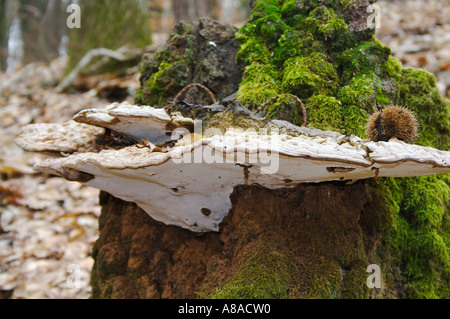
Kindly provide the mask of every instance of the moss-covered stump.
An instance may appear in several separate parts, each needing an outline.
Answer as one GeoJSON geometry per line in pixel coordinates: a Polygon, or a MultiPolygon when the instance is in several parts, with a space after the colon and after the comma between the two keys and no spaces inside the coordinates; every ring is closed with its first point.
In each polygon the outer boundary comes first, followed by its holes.
{"type": "MultiPolygon", "coordinates": [[[[421,127],[418,144],[434,146],[446,150],[450,148],[450,114],[449,101],[439,93],[435,77],[426,71],[408,68],[402,69],[401,62],[392,56],[390,48],[385,46],[375,38],[375,26],[370,24],[369,5],[376,1],[356,0],[326,0],[322,1],[308,0],[261,0],[256,2],[249,20],[239,31],[236,36],[242,43],[236,59],[245,66],[244,77],[239,86],[238,99],[250,109],[256,109],[264,102],[273,96],[291,94],[298,96],[304,103],[308,113],[308,126],[366,137],[364,125],[369,114],[390,104],[406,105],[418,116],[421,127]]],[[[279,118],[278,110],[286,111],[275,103],[268,103],[265,108],[269,117],[279,118]]],[[[300,126],[302,122],[301,117],[293,117],[292,122],[300,126]]]]}
{"type": "MultiPolygon", "coordinates": [[[[108,197],[103,202],[100,238],[96,245],[94,270],[92,280],[94,297],[170,297],[325,298],[450,298],[450,176],[446,174],[417,178],[386,178],[347,185],[340,183],[309,184],[287,189],[270,190],[254,185],[236,187],[231,197],[232,209],[218,233],[198,234],[155,222],[136,206],[108,197]],[[366,284],[369,264],[378,264],[382,274],[382,287],[370,289],[366,284]]],[[[434,76],[423,70],[404,68],[374,36],[374,29],[367,25],[370,1],[362,0],[253,0],[254,8],[248,22],[236,33],[241,45],[235,40],[233,28],[222,26],[209,19],[177,25],[166,48],[142,66],[141,88],[135,102],[170,109],[170,102],[184,86],[196,81],[210,88],[219,100],[236,91],[239,102],[250,110],[259,111],[262,103],[279,94],[277,102],[264,104],[267,117],[288,120],[298,125],[303,121],[301,110],[291,97],[295,95],[303,101],[308,115],[308,126],[366,137],[364,128],[369,114],[393,104],[409,107],[420,123],[417,144],[450,151],[450,102],[439,93],[434,76]]],[[[252,125],[232,109],[210,117],[207,125],[219,127],[252,125]]],[[[191,92],[184,97],[191,103],[207,105],[211,103],[207,94],[191,92]]]]}

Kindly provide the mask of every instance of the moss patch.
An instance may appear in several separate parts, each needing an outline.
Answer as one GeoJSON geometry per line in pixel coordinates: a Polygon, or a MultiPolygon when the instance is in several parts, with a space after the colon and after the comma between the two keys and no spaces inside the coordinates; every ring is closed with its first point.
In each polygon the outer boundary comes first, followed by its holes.
{"type": "Polygon", "coordinates": [[[286,60],[284,64],[282,87],[284,92],[288,92],[298,96],[300,98],[307,98],[313,95],[330,93],[337,91],[337,74],[335,69],[330,63],[326,61],[326,56],[319,53],[313,53],[307,57],[297,57],[286,60]]]}
{"type": "Polygon", "coordinates": [[[208,298],[219,299],[246,299],[250,298],[261,299],[283,299],[292,297],[292,288],[294,285],[296,270],[295,265],[287,254],[276,248],[276,245],[269,245],[266,243],[256,246],[252,245],[252,251],[245,255],[244,259],[240,262],[238,271],[227,280],[225,284],[219,288],[216,288],[208,298]]]}
{"type": "Polygon", "coordinates": [[[401,81],[399,84],[398,103],[407,106],[416,114],[420,124],[418,144],[426,146],[433,146],[445,150],[450,150],[450,100],[441,95],[436,85],[436,79],[434,75],[424,70],[418,69],[407,68],[401,70],[401,81]]]}
{"type": "Polygon", "coordinates": [[[221,256],[210,261],[205,283],[198,291],[199,297],[206,298],[367,298],[368,290],[365,284],[367,277],[366,268],[368,264],[362,240],[362,235],[358,220],[361,211],[369,199],[365,182],[359,182],[352,185],[339,183],[301,184],[295,187],[270,190],[257,185],[236,187],[230,197],[233,207],[222,226],[221,239],[224,244],[224,249],[221,256]]]}
{"type": "Polygon", "coordinates": [[[319,95],[315,95],[309,99],[309,103],[306,105],[308,116],[308,125],[312,127],[319,127],[324,130],[333,130],[340,131],[340,129],[335,129],[342,127],[342,109],[341,104],[339,100],[332,96],[319,95]]]}
{"type": "Polygon", "coordinates": [[[450,260],[449,256],[450,248],[448,237],[450,226],[449,222],[450,206],[450,177],[448,173],[440,176],[432,176],[417,178],[390,179],[385,183],[395,184],[400,192],[395,194],[397,204],[400,208],[399,213],[395,219],[395,236],[392,243],[399,254],[406,282],[406,292],[410,298],[448,298],[450,292],[449,288],[450,278],[450,260]]]}
{"type": "MultiPolygon", "coordinates": [[[[335,97],[340,103],[340,113],[344,118],[340,121],[313,121],[309,126],[325,129],[334,129],[346,134],[354,134],[365,137],[361,124],[366,120],[369,114],[390,104],[398,104],[407,106],[417,113],[424,113],[423,121],[430,125],[424,125],[422,144],[431,145],[435,141],[445,149],[449,146],[443,144],[443,139],[447,139],[449,115],[448,101],[439,94],[434,77],[425,71],[402,69],[399,61],[391,56],[391,49],[383,45],[375,38],[373,29],[362,28],[361,22],[354,17],[355,12],[362,12],[367,9],[367,5],[357,1],[287,1],[266,0],[257,2],[249,20],[235,36],[241,41],[241,47],[236,59],[246,67],[245,75],[239,87],[238,100],[251,109],[255,109],[272,97],[279,94],[295,94],[305,103],[313,119],[320,110],[313,110],[321,96],[335,97]],[[437,123],[431,126],[431,119],[437,123]]],[[[267,105],[268,118],[277,118],[277,113],[267,105]]],[[[287,107],[299,108],[294,105],[286,105],[283,111],[287,107]]],[[[323,108],[330,107],[328,102],[323,108]]]]}
{"type": "Polygon", "coordinates": [[[240,101],[245,101],[251,104],[258,105],[263,103],[272,97],[277,95],[279,93],[281,81],[277,72],[273,66],[258,63],[254,63],[245,68],[244,77],[240,85],[240,89],[237,96],[240,101]]]}
{"type": "MultiPolygon", "coordinates": [[[[356,106],[368,112],[376,100],[385,102],[383,89],[377,90],[374,77],[381,74],[381,69],[376,67],[380,60],[387,61],[390,50],[379,43],[373,36],[373,29],[366,32],[354,32],[347,13],[358,8],[350,1],[285,1],[267,0],[257,2],[248,23],[243,26],[236,35],[241,42],[241,48],[237,56],[238,61],[246,66],[245,76],[239,88],[238,99],[248,107],[254,109],[270,98],[278,94],[293,94],[299,97],[305,104],[309,104],[310,117],[315,120],[308,125],[324,129],[340,130],[346,133],[361,133],[351,125],[341,126],[342,120],[334,121],[334,115],[338,114],[342,115],[345,108],[356,106]],[[324,96],[338,98],[333,103],[327,98],[325,108],[333,107],[333,120],[328,122],[317,119],[317,103],[324,96]],[[335,102],[339,102],[339,110],[335,110],[335,102]],[[367,105],[368,100],[372,105],[367,105]],[[366,73],[352,80],[357,76],[366,73]]],[[[278,118],[273,107],[267,110],[269,118],[278,118]]],[[[363,115],[365,113],[352,110],[349,114],[363,115]]],[[[287,106],[283,108],[277,107],[285,113],[287,107],[299,108],[298,106],[287,106]]],[[[290,113],[298,113],[297,110],[290,113]]]]}

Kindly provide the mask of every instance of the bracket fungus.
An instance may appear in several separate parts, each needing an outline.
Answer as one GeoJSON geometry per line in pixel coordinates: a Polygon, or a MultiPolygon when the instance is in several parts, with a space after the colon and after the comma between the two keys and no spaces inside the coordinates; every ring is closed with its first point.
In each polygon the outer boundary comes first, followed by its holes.
{"type": "Polygon", "coordinates": [[[124,134],[138,141],[147,139],[157,144],[165,142],[170,140],[170,135],[165,134],[171,132],[166,128],[172,122],[172,118],[166,113],[164,109],[159,109],[148,106],[136,106],[126,102],[124,103],[113,103],[103,109],[89,109],[81,111],[74,116],[73,120],[80,123],[84,123],[110,129],[116,132],[124,134]]]}
{"type": "Polygon", "coordinates": [[[230,128],[226,133],[215,129],[214,134],[203,132],[188,134],[163,149],[158,147],[145,147],[149,144],[160,146],[170,140],[172,130],[187,123],[194,123],[194,119],[185,118],[177,113],[168,114],[165,109],[158,109],[147,106],[136,106],[125,103],[115,103],[103,109],[81,111],[76,115],[71,123],[29,125],[22,130],[16,141],[24,150],[62,152],[59,158],[50,158],[33,166],[36,170],[59,175],[69,180],[75,180],[105,191],[124,200],[134,202],[155,219],[166,224],[177,225],[196,232],[219,231],[219,225],[231,207],[230,196],[235,186],[243,184],[258,184],[268,188],[290,187],[299,183],[333,181],[348,181],[385,176],[397,177],[430,175],[450,172],[450,152],[405,143],[395,139],[377,142],[308,127],[298,127],[290,123],[278,120],[266,121],[263,128],[242,130],[230,128]],[[126,145],[100,149],[84,147],[98,139],[99,127],[115,131],[137,142],[126,145]],[[72,145],[67,146],[67,141],[73,141],[72,145]]]}

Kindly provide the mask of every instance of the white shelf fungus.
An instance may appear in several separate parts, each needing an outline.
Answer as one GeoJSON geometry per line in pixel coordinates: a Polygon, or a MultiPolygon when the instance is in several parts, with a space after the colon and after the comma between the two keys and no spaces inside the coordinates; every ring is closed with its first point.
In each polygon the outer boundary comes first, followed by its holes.
{"type": "MultiPolygon", "coordinates": [[[[353,136],[343,136],[335,132],[324,132],[311,128],[300,128],[278,121],[271,121],[272,127],[288,127],[290,133],[232,130],[209,137],[201,137],[201,131],[191,143],[184,136],[183,142],[165,150],[135,145],[112,149],[105,149],[98,152],[86,152],[78,146],[87,143],[85,124],[46,124],[25,127],[17,139],[18,145],[27,150],[38,151],[78,149],[78,151],[68,156],[48,159],[35,165],[36,170],[57,174],[69,180],[77,180],[93,187],[98,188],[124,200],[134,202],[155,219],[167,224],[180,226],[195,231],[219,231],[219,225],[231,207],[229,196],[235,186],[242,184],[259,184],[268,188],[288,187],[299,183],[333,181],[347,181],[386,176],[396,177],[429,175],[450,172],[450,152],[437,150],[433,148],[407,144],[397,140],[386,142],[372,142],[353,136]],[[46,143],[33,141],[44,135],[47,139],[46,143]],[[76,144],[66,148],[69,139],[76,144]]],[[[142,106],[115,103],[103,110],[85,110],[74,116],[77,121],[114,130],[137,140],[144,139],[157,145],[166,141],[170,134],[170,123],[175,119],[180,120],[180,115],[168,115],[165,110],[142,106]]],[[[183,119],[184,124],[191,119],[183,119]]]]}

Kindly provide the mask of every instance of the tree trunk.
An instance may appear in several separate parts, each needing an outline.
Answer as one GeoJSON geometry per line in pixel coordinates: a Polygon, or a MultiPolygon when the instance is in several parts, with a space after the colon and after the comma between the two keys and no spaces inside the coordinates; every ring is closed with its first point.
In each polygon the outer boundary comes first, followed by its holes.
{"type": "MultiPolygon", "coordinates": [[[[81,28],[75,28],[71,30],[68,53],[69,57],[67,72],[71,71],[88,51],[97,48],[105,48],[115,50],[125,45],[127,45],[141,48],[151,44],[151,38],[149,14],[146,1],[140,0],[127,1],[117,0],[112,0],[108,1],[104,0],[93,1],[87,0],[82,0],[78,2],[81,9],[81,28]]],[[[123,65],[112,65],[110,71],[123,70],[123,65]]]]}
{"type": "Polygon", "coordinates": [[[0,69],[7,70],[7,57],[14,53],[8,52],[8,45],[11,27],[12,22],[13,23],[14,19],[18,18],[18,12],[20,5],[19,1],[11,0],[1,0],[0,3],[0,45],[0,69]]]}
{"type": "Polygon", "coordinates": [[[96,261],[91,278],[92,298],[196,298],[195,290],[204,280],[209,259],[220,252],[222,245],[216,233],[208,233],[201,236],[175,226],[166,226],[154,220],[134,204],[117,199],[106,193],[102,192],[100,196],[103,208],[99,223],[101,235],[94,247],[93,256],[96,261]]]}
{"type": "Polygon", "coordinates": [[[172,4],[176,23],[177,23],[183,20],[186,21],[195,21],[202,17],[208,17],[217,18],[217,6],[218,4],[216,0],[172,0],[172,4]]]}
{"type": "Polygon", "coordinates": [[[24,48],[23,64],[26,64],[37,61],[48,62],[59,56],[59,46],[63,35],[68,33],[65,23],[65,18],[66,14],[61,1],[53,0],[48,1],[42,0],[38,1],[34,0],[21,0],[21,6],[19,10],[19,15],[21,19],[24,48]]]}
{"type": "Polygon", "coordinates": [[[7,0],[0,0],[0,72],[2,72],[6,70],[6,61],[8,53],[7,47],[8,35],[8,24],[6,20],[6,9],[7,0]]]}
{"type": "MultiPolygon", "coordinates": [[[[230,198],[232,208],[216,232],[200,234],[155,222],[135,205],[102,193],[101,200],[100,236],[93,253],[95,263],[92,275],[93,298],[353,298],[450,297],[450,263],[445,238],[450,238],[449,202],[450,182],[447,175],[429,177],[368,180],[353,183],[337,182],[298,185],[294,187],[271,190],[258,185],[236,186],[230,198]],[[382,269],[370,277],[372,269],[382,269]]],[[[374,28],[366,24],[369,18],[368,1],[289,1],[265,0],[255,5],[250,21],[238,31],[241,48],[235,46],[234,30],[205,19],[194,26],[183,23],[176,26],[167,47],[142,67],[141,86],[136,99],[136,103],[169,108],[174,97],[188,83],[198,82],[210,88],[219,100],[236,91],[239,102],[257,111],[265,100],[279,94],[296,95],[305,102],[310,126],[364,136],[365,119],[371,110],[395,103],[407,105],[417,114],[421,122],[419,143],[446,150],[450,148],[450,124],[441,116],[448,113],[449,102],[440,95],[432,76],[421,70],[404,69],[373,36],[374,28]]],[[[287,103],[266,106],[270,117],[296,122],[296,106],[287,103]]],[[[208,104],[199,95],[185,98],[196,104],[208,104]]]]}

